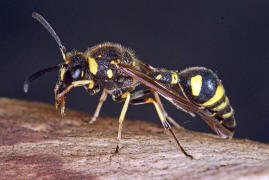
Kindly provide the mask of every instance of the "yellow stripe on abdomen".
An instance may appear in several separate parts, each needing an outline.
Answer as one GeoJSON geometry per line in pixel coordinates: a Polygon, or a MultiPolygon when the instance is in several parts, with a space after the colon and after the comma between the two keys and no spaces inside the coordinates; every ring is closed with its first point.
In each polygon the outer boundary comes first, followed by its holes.
{"type": "Polygon", "coordinates": [[[217,102],[224,96],[225,92],[225,91],[222,85],[218,85],[216,90],[215,93],[212,98],[209,99],[209,100],[202,104],[202,106],[210,106],[216,103],[217,102]]]}
{"type": "Polygon", "coordinates": [[[233,114],[233,109],[231,107],[230,112],[228,112],[222,115],[222,118],[225,118],[223,119],[231,117],[233,114]]]}
{"type": "Polygon", "coordinates": [[[229,100],[227,96],[226,96],[224,101],[220,104],[212,109],[214,111],[218,111],[222,110],[226,107],[227,107],[228,104],[229,106],[229,100]]]}

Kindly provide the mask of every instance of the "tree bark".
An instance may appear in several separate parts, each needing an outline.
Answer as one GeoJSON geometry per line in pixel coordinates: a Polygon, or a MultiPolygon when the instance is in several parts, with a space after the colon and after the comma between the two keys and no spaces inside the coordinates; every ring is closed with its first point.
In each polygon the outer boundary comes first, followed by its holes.
{"type": "Polygon", "coordinates": [[[162,127],[143,121],[124,121],[120,153],[114,154],[118,127],[118,118],[100,118],[92,125],[85,123],[91,119],[89,115],[74,111],[67,110],[65,118],[61,118],[58,111],[56,112],[54,106],[35,102],[19,101],[0,97],[0,179],[184,179],[226,179],[269,179],[269,145],[245,139],[222,139],[212,134],[202,133],[185,130],[175,130],[176,134],[186,151],[194,156],[194,160],[190,160],[179,151],[171,135],[165,133],[162,127]]]}

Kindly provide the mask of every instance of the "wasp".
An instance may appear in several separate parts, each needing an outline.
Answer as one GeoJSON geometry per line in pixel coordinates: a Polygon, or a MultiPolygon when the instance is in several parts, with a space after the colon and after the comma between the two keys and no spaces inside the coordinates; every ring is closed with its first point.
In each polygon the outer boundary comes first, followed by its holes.
{"type": "Polygon", "coordinates": [[[119,120],[118,134],[116,144],[116,152],[119,152],[123,123],[129,104],[137,105],[149,103],[153,104],[164,128],[170,132],[184,155],[192,159],[193,157],[184,150],[172,129],[170,123],[177,127],[180,127],[166,112],[161,102],[159,95],[165,98],[177,108],[193,116],[198,115],[219,135],[223,138],[231,138],[234,132],[235,124],[234,112],[220,80],[214,72],[204,67],[196,67],[188,68],[182,71],[173,71],[159,68],[155,68],[137,58],[134,52],[130,49],[118,44],[108,42],[99,44],[89,48],[84,52],[73,50],[68,53],[57,34],[45,19],[39,14],[35,12],[31,16],[41,23],[53,37],[59,46],[63,60],[60,64],[44,69],[30,75],[24,82],[24,90],[27,94],[29,88],[29,84],[46,73],[53,71],[58,70],[58,80],[54,89],[56,109],[60,108],[61,115],[64,115],[66,98],[66,94],[73,88],[81,86],[84,87],[88,94],[93,95],[102,90],[101,96],[95,112],[90,122],[91,123],[95,122],[99,115],[102,106],[108,95],[111,95],[113,100],[117,102],[124,102],[120,115],[119,120]],[[142,90],[135,90],[138,85],[144,85],[142,90]],[[153,97],[146,97],[152,93],[153,97]]]}

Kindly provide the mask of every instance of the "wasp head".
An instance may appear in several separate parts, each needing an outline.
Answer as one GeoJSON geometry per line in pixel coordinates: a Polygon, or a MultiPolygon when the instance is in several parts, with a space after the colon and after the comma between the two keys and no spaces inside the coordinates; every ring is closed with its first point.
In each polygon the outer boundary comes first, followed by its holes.
{"type": "Polygon", "coordinates": [[[68,92],[74,87],[79,86],[76,82],[84,80],[85,78],[89,79],[89,77],[87,77],[87,63],[86,59],[83,54],[83,53],[75,51],[71,51],[73,52],[66,53],[66,57],[65,61],[61,64],[44,69],[32,74],[32,75],[27,78],[24,83],[24,89],[25,93],[27,93],[29,88],[30,83],[46,73],[49,72],[56,70],[59,70],[58,77],[54,91],[55,95],[55,101],[56,107],[57,109],[60,104],[61,106],[61,114],[65,113],[64,112],[65,100],[65,94],[68,92]]]}
{"type": "Polygon", "coordinates": [[[74,52],[67,53],[66,61],[62,64],[61,63],[58,76],[58,80],[57,84],[61,87],[59,87],[59,93],[63,92],[68,86],[72,85],[72,83],[76,81],[83,80],[85,77],[85,72],[87,69],[87,64],[86,59],[82,53],[74,51],[74,52]]]}
{"type": "MultiPolygon", "coordinates": [[[[32,17],[42,24],[44,28],[48,31],[55,40],[57,43],[60,49],[64,62],[58,65],[44,69],[33,74],[26,79],[24,83],[24,92],[27,93],[29,88],[29,84],[44,74],[55,70],[59,70],[58,80],[56,84],[54,92],[55,92],[56,109],[61,103],[61,113],[63,114],[64,113],[65,101],[65,94],[73,87],[75,87],[81,85],[81,83],[76,83],[76,82],[84,79],[86,74],[85,71],[87,66],[87,62],[85,57],[84,57],[83,53],[75,51],[67,52],[65,47],[56,33],[47,21],[39,14],[35,12],[33,12],[32,17]]],[[[88,78],[90,77],[85,77],[88,78]]]]}
{"type": "Polygon", "coordinates": [[[61,112],[63,113],[64,110],[63,107],[65,103],[65,94],[69,92],[73,87],[79,86],[84,84],[77,83],[87,79],[89,79],[87,71],[87,62],[85,57],[82,52],[73,51],[69,53],[66,53],[66,59],[64,63],[60,64],[60,67],[58,75],[58,80],[55,87],[54,91],[55,95],[55,100],[56,108],[61,104],[62,107],[61,112]]]}

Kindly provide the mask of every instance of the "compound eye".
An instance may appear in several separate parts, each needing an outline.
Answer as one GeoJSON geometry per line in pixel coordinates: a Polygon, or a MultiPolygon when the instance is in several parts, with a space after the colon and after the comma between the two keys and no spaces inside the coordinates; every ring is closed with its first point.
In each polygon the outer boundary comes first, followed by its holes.
{"type": "Polygon", "coordinates": [[[77,68],[72,71],[71,70],[71,75],[73,79],[78,79],[81,73],[81,68],[79,68],[81,67],[77,68]]]}

